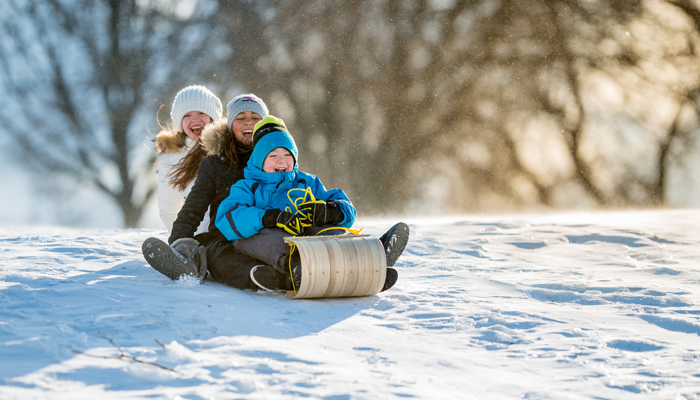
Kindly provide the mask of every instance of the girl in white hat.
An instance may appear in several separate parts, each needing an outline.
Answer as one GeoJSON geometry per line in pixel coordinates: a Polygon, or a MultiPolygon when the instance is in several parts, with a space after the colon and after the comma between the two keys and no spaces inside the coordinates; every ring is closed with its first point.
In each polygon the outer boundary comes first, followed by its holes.
{"type": "MultiPolygon", "coordinates": [[[[206,154],[199,144],[200,136],[205,127],[222,116],[223,107],[220,99],[204,86],[193,85],[185,88],[178,92],[173,103],[170,116],[172,120],[173,128],[164,130],[157,134],[155,141],[156,148],[160,154],[160,158],[158,166],[158,203],[160,218],[170,234],[175,220],[193,186],[199,165],[206,154]]],[[[208,214],[198,228],[196,233],[202,233],[207,231],[209,224],[208,214]]]]}

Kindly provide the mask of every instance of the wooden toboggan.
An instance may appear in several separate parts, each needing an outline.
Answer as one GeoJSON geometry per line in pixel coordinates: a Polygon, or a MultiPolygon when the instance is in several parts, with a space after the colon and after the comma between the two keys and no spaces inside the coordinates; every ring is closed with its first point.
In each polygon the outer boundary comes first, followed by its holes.
{"type": "Polygon", "coordinates": [[[370,296],[380,292],[386,279],[386,258],[383,246],[378,238],[367,235],[342,235],[340,236],[307,236],[287,237],[284,241],[295,247],[301,257],[302,277],[300,287],[286,293],[287,297],[293,299],[326,298],[370,296]]]}

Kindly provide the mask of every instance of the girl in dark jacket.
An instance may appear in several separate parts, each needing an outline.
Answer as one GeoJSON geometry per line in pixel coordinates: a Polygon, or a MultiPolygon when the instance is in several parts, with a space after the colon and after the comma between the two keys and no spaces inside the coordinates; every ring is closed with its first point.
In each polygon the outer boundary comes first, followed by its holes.
{"type": "Polygon", "coordinates": [[[258,289],[250,281],[250,270],[261,262],[250,257],[235,252],[230,242],[220,233],[212,218],[208,232],[195,236],[195,232],[208,210],[210,215],[216,215],[219,205],[229,194],[230,188],[234,183],[243,178],[243,169],[247,164],[252,148],[252,137],[254,125],[268,115],[268,108],[261,99],[253,94],[246,94],[235,97],[227,106],[228,118],[218,120],[205,128],[201,135],[200,143],[207,155],[200,163],[195,183],[175,221],[168,242],[186,264],[174,262],[167,257],[173,252],[165,251],[166,244],[155,238],[150,238],[145,241],[142,248],[146,259],[155,269],[174,280],[184,274],[193,275],[203,278],[208,274],[214,281],[241,289],[258,289]]]}

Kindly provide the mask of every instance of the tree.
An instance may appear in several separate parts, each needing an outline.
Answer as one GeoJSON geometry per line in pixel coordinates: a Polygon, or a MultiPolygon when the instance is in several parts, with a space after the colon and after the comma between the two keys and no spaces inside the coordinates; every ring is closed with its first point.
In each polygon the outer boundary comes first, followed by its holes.
{"type": "MultiPolygon", "coordinates": [[[[676,115],[669,127],[666,138],[659,156],[666,168],[660,172],[655,192],[660,197],[667,186],[666,171],[677,164],[681,164],[681,169],[689,170],[686,176],[679,177],[681,181],[686,181],[689,176],[694,176],[698,166],[685,160],[689,159],[698,160],[692,153],[693,145],[698,146],[698,141],[700,130],[700,83],[697,79],[697,72],[693,67],[684,69],[686,73],[682,78],[685,85],[679,85],[681,89],[678,98],[678,105],[676,115]],[[687,71],[693,71],[695,76],[691,75],[688,80],[687,71]]],[[[684,14],[690,28],[687,33],[685,45],[679,49],[678,56],[684,64],[689,63],[693,66],[697,65],[697,49],[700,38],[700,7],[690,0],[669,0],[668,3],[674,6],[684,14]]]]}
{"type": "Polygon", "coordinates": [[[599,1],[510,0],[492,1],[319,0],[299,1],[263,0],[199,0],[194,15],[176,13],[178,1],[54,0],[11,0],[0,4],[0,84],[7,95],[0,99],[0,115],[8,121],[20,114],[22,125],[4,134],[13,138],[25,165],[90,184],[117,202],[124,212],[125,226],[134,226],[153,192],[152,154],[144,149],[144,131],[161,103],[186,84],[209,82],[215,92],[226,91],[223,102],[247,90],[263,96],[273,113],[287,121],[301,150],[300,168],[316,174],[330,186],[344,188],[363,215],[412,212],[466,212],[532,208],[605,207],[665,205],[670,171],[692,156],[682,145],[696,139],[700,64],[696,55],[699,9],[691,0],[627,0],[599,1]]]}
{"type": "MultiPolygon", "coordinates": [[[[683,97],[697,80],[697,59],[671,44],[688,42],[683,36],[686,31],[665,19],[668,11],[652,0],[580,1],[526,0],[434,2],[389,0],[293,2],[270,0],[257,2],[256,26],[264,43],[256,45],[257,62],[240,81],[251,82],[291,126],[302,152],[300,164],[334,186],[344,187],[361,210],[375,215],[418,209],[424,210],[475,211],[524,207],[618,207],[662,204],[664,195],[657,192],[665,168],[664,149],[675,139],[657,133],[668,129],[672,116],[663,105],[683,97]],[[690,82],[680,83],[681,72],[694,71],[690,82]],[[644,33],[656,29],[662,34],[650,42],[644,33]],[[659,70],[672,71],[662,79],[652,78],[659,70]],[[617,104],[604,92],[614,90],[617,104]]],[[[241,46],[236,35],[226,36],[232,47],[241,46]]]]}
{"type": "Polygon", "coordinates": [[[119,0],[32,0],[28,1],[8,0],[0,4],[0,47],[0,85],[6,94],[0,101],[0,113],[5,121],[17,122],[3,133],[12,137],[19,160],[41,176],[64,179],[93,187],[117,203],[123,213],[125,227],[135,227],[154,191],[153,154],[145,149],[146,127],[154,118],[160,102],[171,97],[185,83],[189,84],[208,53],[216,49],[202,45],[210,31],[206,25],[206,15],[195,15],[182,20],[175,12],[177,4],[154,1],[119,0]]]}

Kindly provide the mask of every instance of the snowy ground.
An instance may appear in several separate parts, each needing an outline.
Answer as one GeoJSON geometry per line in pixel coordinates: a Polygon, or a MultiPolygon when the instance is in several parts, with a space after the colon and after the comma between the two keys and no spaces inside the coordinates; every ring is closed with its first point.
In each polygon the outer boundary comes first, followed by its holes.
{"type": "MultiPolygon", "coordinates": [[[[0,399],[281,399],[301,397],[320,399],[657,399],[700,399],[700,210],[528,216],[465,217],[455,220],[407,220],[412,230],[411,241],[398,265],[400,279],[392,290],[367,298],[292,301],[278,295],[246,292],[211,283],[172,282],[149,267],[140,254],[141,241],[150,236],[166,237],[163,230],[79,231],[55,228],[0,228],[0,399]]],[[[364,233],[379,235],[394,221],[359,220],[364,233]]]]}

